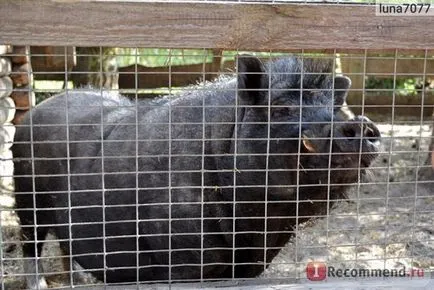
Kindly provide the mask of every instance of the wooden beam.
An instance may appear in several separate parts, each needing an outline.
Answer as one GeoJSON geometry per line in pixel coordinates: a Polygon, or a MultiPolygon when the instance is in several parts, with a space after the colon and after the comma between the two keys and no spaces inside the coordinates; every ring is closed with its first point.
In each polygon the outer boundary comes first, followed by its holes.
{"type": "MultiPolygon", "coordinates": [[[[343,73],[349,73],[360,74],[363,78],[363,75],[374,76],[377,78],[393,78],[395,73],[397,78],[408,78],[417,76],[421,78],[424,73],[429,76],[434,74],[434,58],[432,57],[426,59],[420,58],[401,58],[395,59],[390,57],[380,58],[365,58],[363,56],[356,58],[349,58],[341,57],[342,69],[343,73]]],[[[357,89],[363,88],[361,87],[357,89]]]]}
{"type": "Polygon", "coordinates": [[[124,1],[68,0],[1,0],[0,5],[0,43],[20,45],[104,46],[125,47],[215,48],[249,50],[261,50],[314,49],[320,48],[327,49],[341,48],[348,49],[381,49],[386,48],[421,49],[434,48],[434,34],[430,33],[430,28],[434,27],[434,17],[379,17],[375,15],[375,6],[347,4],[338,5],[280,4],[252,4],[232,3],[228,4],[200,3],[145,3],[124,1]]]}
{"type": "Polygon", "coordinates": [[[76,63],[75,47],[49,46],[30,46],[31,59],[31,63],[33,71],[42,72],[64,72],[72,69],[72,68],[76,63]]]}

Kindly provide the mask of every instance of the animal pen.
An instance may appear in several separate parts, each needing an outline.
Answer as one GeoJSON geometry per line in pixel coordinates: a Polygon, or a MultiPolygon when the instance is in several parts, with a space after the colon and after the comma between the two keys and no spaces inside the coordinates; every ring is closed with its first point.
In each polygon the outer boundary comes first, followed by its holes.
{"type": "Polygon", "coordinates": [[[1,214],[0,253],[1,289],[83,288],[96,289],[204,289],[219,287],[230,289],[300,289],[389,287],[395,289],[434,289],[434,33],[434,2],[418,1],[404,14],[393,14],[371,1],[254,1],[181,1],[5,0],[0,3],[0,206],[1,214]]]}

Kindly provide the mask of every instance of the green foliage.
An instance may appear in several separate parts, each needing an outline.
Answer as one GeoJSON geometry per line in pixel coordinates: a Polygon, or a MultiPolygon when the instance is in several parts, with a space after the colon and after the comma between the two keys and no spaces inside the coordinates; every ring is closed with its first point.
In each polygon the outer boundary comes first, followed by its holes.
{"type": "MultiPolygon", "coordinates": [[[[38,104],[44,100],[47,99],[57,93],[64,91],[64,82],[62,81],[34,81],[34,90],[35,94],[36,104],[38,104]]],[[[71,80],[69,83],[68,81],[68,89],[73,89],[73,84],[71,80]]]]}
{"type": "Polygon", "coordinates": [[[386,90],[391,92],[395,92],[396,94],[401,95],[407,96],[416,95],[424,88],[423,79],[421,78],[398,78],[395,80],[392,78],[381,78],[381,79],[373,77],[367,77],[365,81],[365,89],[374,90],[386,90]]]}
{"type": "Polygon", "coordinates": [[[211,51],[207,50],[198,50],[176,49],[164,49],[142,48],[134,49],[136,48],[118,48],[116,52],[116,56],[119,67],[123,67],[137,63],[144,66],[151,67],[162,67],[172,65],[197,64],[207,62],[211,62],[213,56],[211,51]]]}
{"type": "MultiPolygon", "coordinates": [[[[115,53],[118,65],[120,67],[132,65],[136,63],[148,67],[162,67],[169,66],[207,63],[212,62],[213,58],[212,50],[206,49],[196,50],[198,49],[178,49],[144,48],[117,48],[115,53]]],[[[236,55],[246,53],[264,57],[273,57],[285,55],[285,53],[256,52],[240,51],[223,51],[223,61],[228,61],[233,60],[236,55]]]]}

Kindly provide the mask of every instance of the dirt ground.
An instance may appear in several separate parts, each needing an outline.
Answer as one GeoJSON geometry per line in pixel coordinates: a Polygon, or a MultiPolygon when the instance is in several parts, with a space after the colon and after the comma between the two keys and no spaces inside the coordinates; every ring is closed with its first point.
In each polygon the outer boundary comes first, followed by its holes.
{"type": "MultiPolygon", "coordinates": [[[[259,277],[263,279],[267,278],[280,279],[306,278],[305,269],[309,261],[325,261],[327,265],[342,268],[377,268],[400,269],[421,268],[426,272],[434,270],[434,181],[414,183],[419,169],[426,159],[430,130],[428,123],[421,125],[419,121],[411,122],[407,120],[393,124],[378,124],[382,134],[383,152],[372,167],[371,173],[351,190],[348,201],[341,202],[331,209],[327,218],[317,220],[300,226],[297,235],[274,260],[272,265],[259,277]]],[[[2,188],[0,197],[2,238],[1,247],[2,286],[6,289],[24,289],[24,280],[22,276],[21,246],[19,242],[19,229],[16,216],[13,211],[13,194],[10,188],[2,188]]],[[[46,243],[43,255],[48,256],[59,256],[57,242],[46,243]]],[[[55,258],[45,260],[45,271],[54,272],[60,268],[60,260],[55,258]]],[[[66,275],[54,275],[50,277],[50,287],[60,287],[66,283],[66,275]]]]}

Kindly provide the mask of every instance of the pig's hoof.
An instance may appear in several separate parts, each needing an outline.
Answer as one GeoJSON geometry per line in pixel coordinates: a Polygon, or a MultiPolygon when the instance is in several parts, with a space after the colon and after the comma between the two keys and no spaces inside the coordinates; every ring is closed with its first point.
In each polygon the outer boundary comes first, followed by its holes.
{"type": "Polygon", "coordinates": [[[41,274],[34,274],[39,272],[39,273],[43,272],[42,268],[42,264],[38,261],[37,263],[34,259],[26,259],[24,262],[23,269],[24,267],[24,273],[27,274],[26,279],[27,288],[30,289],[47,289],[48,287],[47,283],[43,275],[41,274]],[[38,268],[37,269],[36,264],[38,264],[38,268]],[[38,269],[39,271],[36,270],[38,269]]]}
{"type": "Polygon", "coordinates": [[[27,277],[27,285],[28,289],[47,289],[48,287],[47,283],[44,277],[35,275],[27,277]]]}

